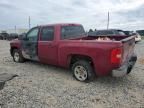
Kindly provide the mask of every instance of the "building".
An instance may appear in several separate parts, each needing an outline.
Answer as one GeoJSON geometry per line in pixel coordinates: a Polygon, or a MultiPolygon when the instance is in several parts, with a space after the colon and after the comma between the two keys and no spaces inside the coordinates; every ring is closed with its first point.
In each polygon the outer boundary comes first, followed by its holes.
{"type": "Polygon", "coordinates": [[[27,29],[8,29],[6,30],[0,30],[0,33],[5,32],[10,34],[11,33],[17,33],[18,34],[25,33],[29,30],[27,29]]]}

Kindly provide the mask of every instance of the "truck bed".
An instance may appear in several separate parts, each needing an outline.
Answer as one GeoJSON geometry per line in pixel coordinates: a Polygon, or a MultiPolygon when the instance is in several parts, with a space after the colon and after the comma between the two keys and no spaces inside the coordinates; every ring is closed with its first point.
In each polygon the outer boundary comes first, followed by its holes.
{"type": "Polygon", "coordinates": [[[122,44],[123,50],[123,55],[122,64],[123,64],[128,61],[131,56],[133,55],[134,51],[135,41],[135,37],[133,36],[89,36],[81,39],[84,40],[96,40],[96,42],[112,42],[110,43],[116,42],[120,42],[122,44]],[[99,37],[107,37],[111,40],[98,40],[99,37]]]}

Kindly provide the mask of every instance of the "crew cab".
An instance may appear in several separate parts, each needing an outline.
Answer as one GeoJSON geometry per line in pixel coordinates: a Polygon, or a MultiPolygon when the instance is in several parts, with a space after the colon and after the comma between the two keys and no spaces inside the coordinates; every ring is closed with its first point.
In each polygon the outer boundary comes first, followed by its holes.
{"type": "Polygon", "coordinates": [[[25,36],[19,37],[19,39],[12,40],[10,43],[10,51],[11,55],[13,58],[14,62],[23,62],[28,59],[31,60],[37,61],[43,63],[62,67],[71,69],[72,72],[75,78],[80,81],[90,81],[96,77],[94,76],[102,76],[111,75],[117,77],[123,76],[131,72],[132,69],[137,59],[137,57],[134,52],[135,42],[135,41],[134,37],[122,36],[108,36],[109,40],[103,40],[99,41],[97,36],[90,36],[85,33],[83,26],[80,24],[50,24],[48,25],[44,25],[35,27],[31,29],[27,32],[25,36]]]}

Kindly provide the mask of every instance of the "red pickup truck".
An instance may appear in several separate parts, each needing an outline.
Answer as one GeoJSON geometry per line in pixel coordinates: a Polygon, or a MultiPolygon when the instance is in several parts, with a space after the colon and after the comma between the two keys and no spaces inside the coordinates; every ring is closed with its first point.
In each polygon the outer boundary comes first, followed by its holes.
{"type": "Polygon", "coordinates": [[[10,52],[12,57],[15,62],[23,62],[27,59],[37,61],[44,63],[71,69],[75,78],[80,81],[88,81],[92,80],[95,76],[100,76],[111,75],[117,77],[123,76],[131,72],[132,69],[137,59],[137,57],[134,52],[135,42],[135,41],[134,37],[122,36],[110,36],[106,38],[110,38],[107,40],[99,40],[100,37],[96,36],[88,36],[85,32],[83,26],[79,24],[52,24],[50,25],[38,26],[31,29],[30,29],[26,35],[17,39],[11,41],[10,44],[10,52]]]}

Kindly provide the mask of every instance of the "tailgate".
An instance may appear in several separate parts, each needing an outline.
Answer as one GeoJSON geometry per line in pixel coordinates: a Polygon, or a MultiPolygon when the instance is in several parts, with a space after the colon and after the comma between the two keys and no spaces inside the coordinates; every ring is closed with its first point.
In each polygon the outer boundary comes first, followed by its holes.
{"type": "Polygon", "coordinates": [[[121,41],[123,45],[123,55],[122,64],[126,62],[128,62],[128,61],[130,58],[134,53],[135,41],[135,37],[133,36],[131,36],[122,40],[121,41]]]}

